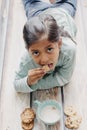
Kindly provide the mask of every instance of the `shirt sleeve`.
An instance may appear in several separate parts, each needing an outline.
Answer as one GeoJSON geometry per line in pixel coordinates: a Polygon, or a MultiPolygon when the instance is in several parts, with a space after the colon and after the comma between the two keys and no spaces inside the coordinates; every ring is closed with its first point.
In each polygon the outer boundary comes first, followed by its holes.
{"type": "Polygon", "coordinates": [[[14,81],[13,80],[14,87],[17,92],[20,92],[27,93],[35,91],[37,89],[37,85],[34,85],[32,90],[32,88],[30,88],[32,87],[27,84],[27,80],[28,70],[32,68],[33,66],[32,62],[30,61],[32,60],[29,61],[28,53],[24,53],[24,54],[21,59],[20,61],[20,65],[19,63],[17,70],[16,68],[15,74],[14,81]]]}
{"type": "Polygon", "coordinates": [[[63,60],[63,64],[58,71],[58,75],[57,73],[56,76],[58,82],[58,86],[63,86],[68,83],[69,83],[73,73],[75,67],[76,59],[76,45],[71,48],[70,49],[68,54],[66,54],[63,60]]]}
{"type": "MultiPolygon", "coordinates": [[[[29,93],[34,91],[38,89],[39,88],[40,88],[39,84],[37,84],[30,86],[27,84],[27,76],[23,77],[23,79],[20,75],[20,77],[18,76],[19,74],[20,73],[16,74],[14,81],[14,85],[16,92],[29,93]]],[[[22,76],[23,76],[23,75],[22,74],[22,76]]]]}

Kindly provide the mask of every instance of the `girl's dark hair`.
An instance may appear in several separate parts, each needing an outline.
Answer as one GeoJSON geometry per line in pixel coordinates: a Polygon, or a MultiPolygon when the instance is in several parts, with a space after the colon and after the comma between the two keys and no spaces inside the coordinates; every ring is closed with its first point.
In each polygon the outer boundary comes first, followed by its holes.
{"type": "Polygon", "coordinates": [[[65,36],[65,37],[67,36],[71,38],[71,36],[65,31],[63,31],[63,28],[58,26],[55,19],[50,15],[45,14],[45,15],[34,17],[33,17],[27,21],[25,25],[24,24],[23,33],[23,37],[27,48],[28,48],[33,44],[36,42],[41,40],[45,38],[46,39],[51,42],[57,42],[59,39],[60,34],[61,36],[65,36]]]}

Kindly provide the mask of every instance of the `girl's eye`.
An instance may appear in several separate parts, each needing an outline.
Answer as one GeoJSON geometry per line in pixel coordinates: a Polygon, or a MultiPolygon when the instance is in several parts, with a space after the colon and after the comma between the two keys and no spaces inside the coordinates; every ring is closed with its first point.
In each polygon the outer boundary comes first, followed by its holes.
{"type": "Polygon", "coordinates": [[[48,48],[47,50],[48,52],[52,52],[53,50],[53,48],[48,48]]]}
{"type": "Polygon", "coordinates": [[[39,52],[38,51],[34,51],[33,54],[34,56],[38,56],[39,54],[39,52]]]}

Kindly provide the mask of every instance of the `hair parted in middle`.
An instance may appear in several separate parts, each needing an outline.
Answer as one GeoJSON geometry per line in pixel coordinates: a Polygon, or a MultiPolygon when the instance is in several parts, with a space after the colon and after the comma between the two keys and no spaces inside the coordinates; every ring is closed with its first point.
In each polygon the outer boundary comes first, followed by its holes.
{"type": "Polygon", "coordinates": [[[26,48],[28,48],[33,44],[36,42],[40,41],[41,40],[46,39],[51,42],[56,42],[58,41],[60,36],[68,37],[75,42],[72,38],[67,31],[65,31],[63,26],[61,27],[59,27],[56,21],[53,16],[47,14],[43,14],[45,15],[36,16],[29,19],[25,24],[23,30],[23,36],[26,46],[26,48]]]}
{"type": "Polygon", "coordinates": [[[24,26],[23,33],[23,37],[26,44],[28,48],[34,43],[41,40],[46,39],[51,42],[55,42],[59,40],[59,36],[58,29],[60,27],[58,27],[55,19],[50,15],[42,15],[44,16],[39,16],[30,18],[26,23],[24,26]]]}

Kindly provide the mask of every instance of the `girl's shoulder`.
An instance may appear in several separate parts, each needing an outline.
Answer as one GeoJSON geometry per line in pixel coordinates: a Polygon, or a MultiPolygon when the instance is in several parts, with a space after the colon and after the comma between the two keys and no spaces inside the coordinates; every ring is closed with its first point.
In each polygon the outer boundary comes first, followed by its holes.
{"type": "Polygon", "coordinates": [[[63,58],[69,59],[70,58],[71,59],[75,54],[76,56],[76,52],[77,48],[76,50],[77,46],[70,38],[63,38],[62,41],[62,46],[60,51],[61,53],[59,54],[61,54],[63,58]]]}

